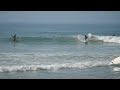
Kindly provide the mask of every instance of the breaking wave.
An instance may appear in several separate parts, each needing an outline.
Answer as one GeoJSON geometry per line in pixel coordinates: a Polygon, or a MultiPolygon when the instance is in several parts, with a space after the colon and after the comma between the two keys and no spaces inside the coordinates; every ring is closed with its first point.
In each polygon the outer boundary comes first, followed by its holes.
{"type": "MultiPolygon", "coordinates": [[[[87,37],[88,35],[88,41],[94,41],[99,42],[99,41],[113,43],[120,43],[120,37],[116,36],[104,36],[94,35],[90,33],[88,33],[87,37]]],[[[77,35],[76,38],[81,41],[84,41],[84,37],[81,35],[77,35]]]]}
{"type": "Polygon", "coordinates": [[[22,71],[20,72],[29,71],[43,70],[47,70],[50,71],[48,70],[55,71],[61,69],[66,69],[77,68],[81,68],[79,69],[90,67],[100,66],[104,66],[108,65],[102,62],[93,63],[91,62],[80,62],[78,63],[71,63],[57,64],[42,65],[21,65],[17,66],[19,65],[9,66],[0,66],[0,72],[13,72],[22,71]]]}
{"type": "MultiPolygon", "coordinates": [[[[49,43],[53,42],[61,43],[65,42],[63,43],[74,42],[78,42],[78,41],[82,42],[86,41],[84,39],[84,35],[72,35],[68,36],[47,36],[41,37],[43,36],[39,37],[21,37],[17,38],[17,41],[20,42],[51,42],[49,43]]],[[[87,37],[88,35],[88,42],[100,42],[115,43],[120,43],[120,37],[118,36],[106,36],[94,35],[90,33],[88,33],[87,37]]],[[[11,38],[0,38],[0,43],[1,41],[4,42],[9,42],[7,41],[11,38]]]]}

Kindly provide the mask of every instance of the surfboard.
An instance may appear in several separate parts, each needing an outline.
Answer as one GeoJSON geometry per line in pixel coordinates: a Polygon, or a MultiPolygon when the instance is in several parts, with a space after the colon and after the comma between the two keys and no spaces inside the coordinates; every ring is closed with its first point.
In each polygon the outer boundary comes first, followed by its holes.
{"type": "Polygon", "coordinates": [[[88,42],[88,40],[83,40],[83,42],[88,42]]]}
{"type": "Polygon", "coordinates": [[[108,64],[113,65],[120,65],[120,57],[118,57],[114,59],[108,64]]]}

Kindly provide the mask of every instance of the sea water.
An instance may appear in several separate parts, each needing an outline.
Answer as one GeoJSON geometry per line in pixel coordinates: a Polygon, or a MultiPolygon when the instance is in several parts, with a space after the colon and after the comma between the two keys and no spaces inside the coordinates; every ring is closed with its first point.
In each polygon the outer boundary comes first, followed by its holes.
{"type": "Polygon", "coordinates": [[[37,23],[32,24],[22,23],[1,23],[0,26],[0,78],[3,79],[116,79],[120,78],[120,68],[119,66],[109,65],[110,61],[114,59],[115,58],[120,56],[120,25],[118,24],[41,24],[37,23]],[[17,41],[15,42],[11,41],[12,35],[13,35],[16,34],[17,36],[17,41]],[[84,41],[84,35],[88,35],[88,41],[86,44],[84,41]],[[115,36],[112,35],[115,34],[115,36]]]}

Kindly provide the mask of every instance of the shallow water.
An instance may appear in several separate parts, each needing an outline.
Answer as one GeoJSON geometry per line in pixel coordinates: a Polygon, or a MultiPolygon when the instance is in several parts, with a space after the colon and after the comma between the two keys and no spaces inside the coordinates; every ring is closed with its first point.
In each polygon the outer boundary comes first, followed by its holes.
{"type": "Polygon", "coordinates": [[[101,79],[102,78],[107,79],[111,78],[116,79],[120,78],[119,73],[119,66],[113,66],[109,65],[109,62],[114,59],[114,58],[119,57],[120,49],[120,36],[119,38],[120,32],[120,25],[110,24],[111,25],[107,24],[106,25],[102,24],[69,24],[30,24],[32,25],[26,24],[6,24],[4,25],[0,25],[0,78],[5,78],[9,79],[12,78],[16,79],[27,78],[27,79],[32,78],[42,78],[49,79],[56,78],[77,79],[81,78],[80,79],[84,78],[85,79],[92,78],[97,79],[95,78],[101,79]],[[15,43],[10,41],[11,36],[15,34],[17,34],[17,42],[15,43]],[[88,35],[88,42],[86,45],[84,42],[84,34],[88,35]],[[112,36],[115,32],[117,36],[112,36]]]}

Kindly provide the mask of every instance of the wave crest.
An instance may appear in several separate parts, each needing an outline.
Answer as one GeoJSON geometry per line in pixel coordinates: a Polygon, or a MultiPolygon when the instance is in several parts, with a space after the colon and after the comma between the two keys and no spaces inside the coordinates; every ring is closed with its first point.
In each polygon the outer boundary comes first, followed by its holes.
{"type": "MultiPolygon", "coordinates": [[[[88,35],[88,41],[95,41],[99,42],[99,41],[113,43],[120,43],[120,37],[116,36],[104,36],[94,35],[90,33],[88,33],[87,37],[88,35]]],[[[82,35],[77,35],[76,37],[78,40],[83,41],[84,40],[84,36],[82,35]]]]}

